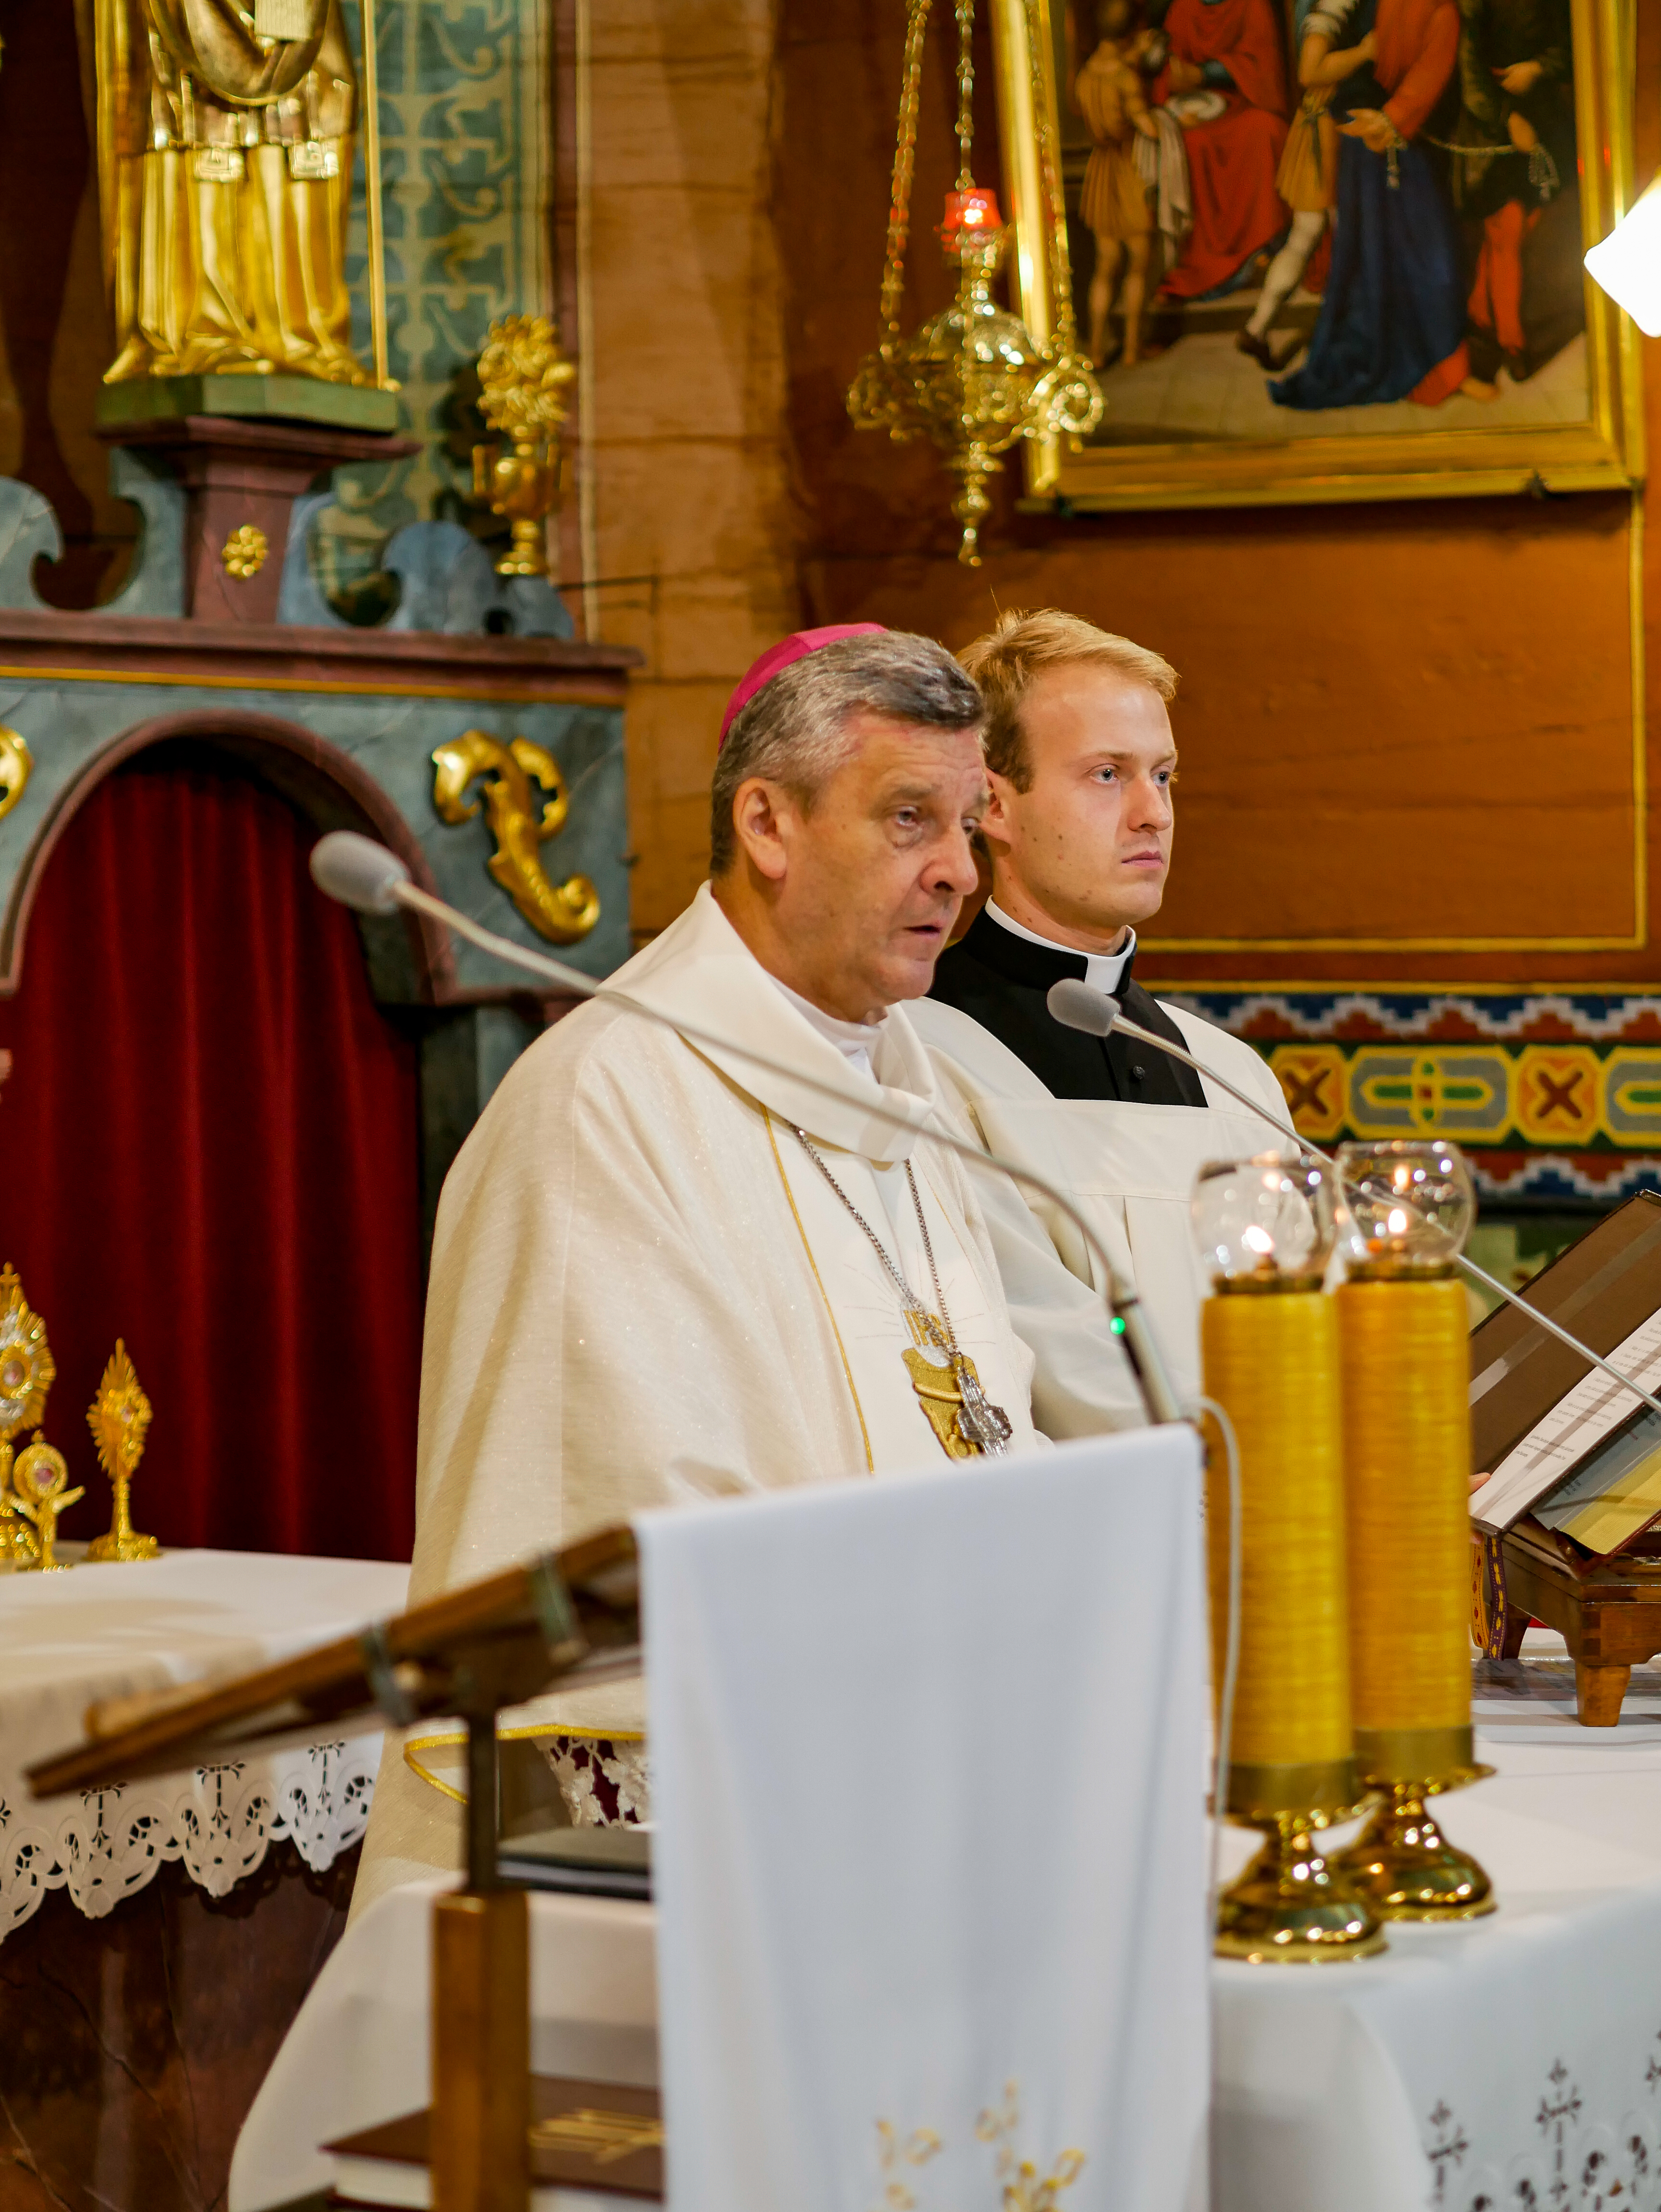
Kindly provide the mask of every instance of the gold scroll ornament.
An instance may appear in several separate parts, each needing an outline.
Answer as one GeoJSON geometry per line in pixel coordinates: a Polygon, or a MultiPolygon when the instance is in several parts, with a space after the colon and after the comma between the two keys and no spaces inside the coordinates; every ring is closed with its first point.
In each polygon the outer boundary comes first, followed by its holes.
{"type": "Polygon", "coordinates": [[[109,1531],[89,1544],[86,1556],[88,1563],[139,1560],[156,1557],[160,1548],[156,1539],[134,1531],[130,1516],[130,1484],[143,1451],[152,1410],[122,1340],[119,1339],[87,1417],[100,1461],[114,1489],[113,1519],[109,1531]]]}
{"type": "Polygon", "coordinates": [[[473,447],[474,497],[489,502],[491,512],[510,520],[512,543],[496,567],[501,575],[546,575],[545,517],[558,505],[561,457],[557,436],[566,417],[565,392],[575,374],[575,366],[560,349],[551,321],[546,316],[515,316],[492,323],[485,349],[479,357],[480,409],[490,428],[508,441],[508,452],[494,453],[484,445],[473,447]]]}
{"type": "Polygon", "coordinates": [[[40,1561],[40,1547],[33,1515],[22,1511],[23,1500],[14,1485],[14,1437],[23,1430],[40,1428],[56,1370],[43,1319],[29,1307],[15,1271],[9,1264],[0,1270],[0,1567],[33,1568],[40,1561]]]}
{"type": "Polygon", "coordinates": [[[585,875],[575,874],[558,885],[551,882],[542,868],[538,848],[557,834],[567,819],[569,796],[559,769],[546,748],[520,736],[506,744],[483,731],[472,730],[435,750],[434,805],[441,820],[456,826],[478,815],[481,801],[466,798],[469,786],[479,778],[485,817],[497,848],[488,863],[489,872],[527,922],[545,939],[557,945],[574,944],[593,930],[600,915],[600,902],[596,887],[585,875]],[[531,790],[532,781],[549,796],[539,811],[531,790]]]}
{"type": "Polygon", "coordinates": [[[18,732],[0,724],[0,819],[11,811],[22,796],[33,769],[32,754],[25,738],[18,732]]]}
{"type": "Polygon", "coordinates": [[[358,82],[336,0],[93,0],[101,230],[118,349],[105,381],[226,373],[295,374],[355,386],[371,380],[350,349],[350,301],[344,265],[358,82]]]}

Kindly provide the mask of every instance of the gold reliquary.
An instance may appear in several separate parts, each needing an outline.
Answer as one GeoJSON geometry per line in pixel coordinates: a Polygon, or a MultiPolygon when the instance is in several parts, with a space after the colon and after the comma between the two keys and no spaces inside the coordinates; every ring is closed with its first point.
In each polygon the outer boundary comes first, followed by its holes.
{"type": "MultiPolygon", "coordinates": [[[[58,1516],[85,1494],[83,1486],[70,1487],[67,1462],[43,1436],[46,1402],[57,1373],[44,1319],[29,1306],[15,1270],[9,1263],[0,1272],[0,1571],[56,1571],[71,1563],[56,1557],[58,1516]],[[19,1451],[16,1437],[32,1430],[33,1440],[19,1451]]],[[[100,1460],[113,1487],[114,1510],[111,1531],[87,1547],[87,1563],[155,1558],[159,1549],[156,1540],[134,1532],[130,1518],[129,1488],[143,1450],[152,1410],[122,1342],[119,1340],[88,1416],[100,1460]]]]}

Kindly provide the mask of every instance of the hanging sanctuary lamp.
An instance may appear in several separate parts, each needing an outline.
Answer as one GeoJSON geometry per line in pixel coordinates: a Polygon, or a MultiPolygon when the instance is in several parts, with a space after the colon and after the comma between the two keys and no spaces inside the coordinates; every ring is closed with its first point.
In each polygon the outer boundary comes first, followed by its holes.
{"type": "Polygon", "coordinates": [[[956,0],[958,170],[940,233],[946,258],[960,271],[952,304],[906,337],[899,322],[910,222],[924,36],[932,0],[910,0],[880,310],[885,332],[879,349],[863,360],[848,393],[848,410],[856,428],[885,429],[896,441],[928,434],[958,483],[952,509],[963,526],[958,560],[979,566],[979,528],[990,507],[985,483],[1002,465],[998,457],[1022,439],[1081,438],[1100,421],[1104,401],[1091,364],[1077,349],[1061,181],[1053,130],[1038,92],[1034,0],[1025,0],[1026,61],[1033,88],[1043,210],[1055,290],[1055,334],[1040,343],[1020,317],[997,307],[989,289],[1008,238],[994,191],[976,186],[971,167],[974,0],[956,0]]]}

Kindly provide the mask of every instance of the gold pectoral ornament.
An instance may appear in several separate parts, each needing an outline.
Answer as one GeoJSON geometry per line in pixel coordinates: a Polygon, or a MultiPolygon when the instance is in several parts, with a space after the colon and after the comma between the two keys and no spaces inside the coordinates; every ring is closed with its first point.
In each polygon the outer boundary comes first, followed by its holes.
{"type": "Polygon", "coordinates": [[[901,1355],[928,1424],[948,1456],[957,1458],[1001,1455],[1007,1451],[1013,1430],[1006,1412],[988,1397],[972,1359],[958,1347],[945,1302],[915,1176],[908,1161],[905,1172],[940,1311],[930,1313],[906,1280],[877,1235],[850,1200],[803,1128],[794,1132],[828,1185],[870,1241],[900,1298],[914,1347],[901,1355]],[[944,1365],[927,1356],[925,1346],[945,1355],[944,1365]]]}

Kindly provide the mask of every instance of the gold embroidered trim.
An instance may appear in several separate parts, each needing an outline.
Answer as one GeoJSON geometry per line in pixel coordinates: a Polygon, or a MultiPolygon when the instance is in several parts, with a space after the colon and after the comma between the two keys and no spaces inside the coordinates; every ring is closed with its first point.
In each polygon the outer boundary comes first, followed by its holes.
{"type": "Polygon", "coordinates": [[[860,1425],[867,1471],[874,1474],[874,1463],[867,1425],[844,1346],[835,1319],[833,1308],[826,1292],[777,1146],[771,1111],[764,1105],[762,1109],[776,1165],[835,1340],[860,1425]]]}
{"type": "MultiPolygon", "coordinates": [[[[467,1730],[453,1728],[411,1736],[403,1744],[403,1761],[418,1778],[458,1804],[467,1803],[465,1794],[433,1772],[416,1754],[466,1742],[467,1730]]],[[[560,1736],[635,1744],[645,1741],[642,1731],[567,1727],[553,1722],[497,1729],[498,1741],[560,1736]]]]}

